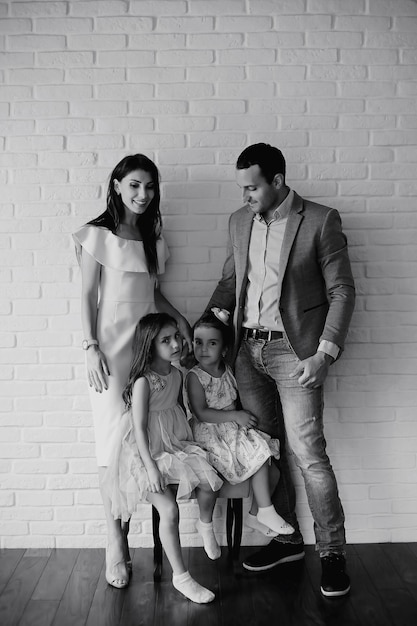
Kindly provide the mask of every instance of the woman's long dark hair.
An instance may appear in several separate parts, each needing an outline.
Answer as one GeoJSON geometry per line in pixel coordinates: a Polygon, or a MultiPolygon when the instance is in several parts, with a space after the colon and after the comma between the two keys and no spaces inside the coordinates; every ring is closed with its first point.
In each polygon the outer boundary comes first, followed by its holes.
{"type": "Polygon", "coordinates": [[[154,342],[157,336],[163,327],[171,324],[177,326],[176,319],[165,313],[151,313],[141,318],[135,329],[133,344],[133,352],[130,370],[127,383],[122,395],[127,409],[131,408],[131,403],[133,386],[137,379],[143,376],[149,371],[154,355],[154,342]]]}
{"type": "Polygon", "coordinates": [[[156,244],[161,232],[160,197],[159,172],[157,167],[149,158],[142,154],[128,155],[120,161],[111,173],[107,193],[107,210],[87,224],[104,227],[115,233],[120,223],[120,215],[123,209],[122,199],[116,192],[114,186],[114,179],[120,181],[134,170],[142,170],[150,174],[154,185],[154,197],[143,215],[138,216],[138,225],[143,241],[148,270],[151,275],[156,275],[158,271],[157,249],[156,244]]]}

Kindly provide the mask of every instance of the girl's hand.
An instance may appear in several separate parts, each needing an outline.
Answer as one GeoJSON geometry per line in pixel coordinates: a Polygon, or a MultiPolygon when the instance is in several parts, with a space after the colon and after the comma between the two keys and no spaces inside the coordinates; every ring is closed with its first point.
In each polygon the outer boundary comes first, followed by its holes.
{"type": "Polygon", "coordinates": [[[256,417],[253,415],[245,411],[239,411],[235,420],[236,422],[242,426],[250,428],[251,427],[256,427],[258,421],[256,417]]]}
{"type": "Polygon", "coordinates": [[[110,374],[105,356],[98,347],[93,345],[88,348],[87,353],[87,375],[89,386],[94,388],[96,392],[100,393],[104,390],[108,390],[108,385],[107,378],[110,374]]]}
{"type": "Polygon", "coordinates": [[[158,468],[155,466],[147,470],[149,482],[149,491],[152,493],[161,493],[165,490],[166,486],[165,481],[163,477],[158,468]]]}

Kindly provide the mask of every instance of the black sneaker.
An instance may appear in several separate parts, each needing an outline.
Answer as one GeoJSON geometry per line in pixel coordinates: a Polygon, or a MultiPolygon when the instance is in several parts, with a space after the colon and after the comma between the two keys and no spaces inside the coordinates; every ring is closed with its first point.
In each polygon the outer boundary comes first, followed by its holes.
{"type": "Polygon", "coordinates": [[[345,557],[341,554],[333,553],[321,558],[322,573],[321,584],[321,593],[327,597],[336,597],[343,596],[349,593],[350,589],[350,579],[345,571],[346,563],[345,557]]]}
{"type": "Polygon", "coordinates": [[[248,570],[253,571],[262,571],[271,569],[278,565],[303,559],[305,555],[303,543],[298,544],[286,543],[282,543],[275,540],[272,540],[268,545],[264,546],[261,550],[243,560],[243,567],[248,570]]]}

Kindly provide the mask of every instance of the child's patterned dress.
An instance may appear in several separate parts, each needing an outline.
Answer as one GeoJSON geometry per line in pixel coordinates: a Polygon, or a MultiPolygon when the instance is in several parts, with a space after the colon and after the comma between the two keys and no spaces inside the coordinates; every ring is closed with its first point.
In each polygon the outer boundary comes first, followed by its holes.
{"type": "MultiPolygon", "coordinates": [[[[194,438],[208,453],[209,461],[229,483],[234,484],[242,482],[256,473],[265,462],[272,456],[279,460],[279,441],[256,429],[242,426],[233,421],[220,423],[201,422],[195,416],[191,419],[194,438]]],[[[218,378],[212,376],[197,366],[189,370],[197,376],[204,390],[207,404],[211,409],[234,410],[237,396],[237,385],[230,367],[226,365],[225,373],[218,378]]]]}
{"type": "MultiPolygon", "coordinates": [[[[182,382],[182,375],[173,365],[169,374],[164,376],[151,371],[146,375],[150,388],[148,425],[147,429],[150,453],[167,484],[178,485],[177,500],[190,498],[193,491],[200,483],[208,485],[216,492],[223,482],[208,461],[208,455],[193,439],[193,435],[185,414],[178,402],[178,397],[182,382]]],[[[114,517],[127,521],[140,503],[146,501],[149,487],[148,474],[140,456],[135,436],[132,413],[130,409],[123,415],[113,456],[104,476],[103,485],[112,502],[112,512],[114,517]]]]}

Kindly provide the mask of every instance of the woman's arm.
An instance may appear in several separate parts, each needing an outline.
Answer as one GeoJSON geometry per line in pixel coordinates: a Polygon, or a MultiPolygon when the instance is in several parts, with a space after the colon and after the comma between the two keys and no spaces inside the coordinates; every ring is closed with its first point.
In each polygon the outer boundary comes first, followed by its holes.
{"type": "Polygon", "coordinates": [[[143,462],[149,478],[149,491],[153,493],[161,493],[165,488],[165,481],[150,453],[147,428],[148,424],[149,404],[150,389],[148,381],[145,377],[141,377],[135,382],[132,392],[132,419],[135,438],[140,456],[143,462]]]}
{"type": "Polygon", "coordinates": [[[178,325],[179,330],[181,334],[184,338],[188,346],[189,351],[192,352],[192,337],[191,328],[188,322],[170,302],[166,298],[161,292],[159,287],[156,287],[154,293],[155,304],[158,311],[166,313],[172,316],[176,321],[178,325]]]}
{"type": "MultiPolygon", "coordinates": [[[[100,278],[101,266],[90,254],[83,250],[81,256],[82,289],[81,302],[81,316],[84,338],[88,340],[96,339],[97,308],[98,298],[98,291],[100,278]]],[[[98,346],[92,344],[87,351],[87,370],[88,380],[90,387],[94,386],[95,390],[100,393],[108,387],[107,382],[107,378],[110,374],[105,357],[98,346]]]]}
{"type": "Polygon", "coordinates": [[[183,410],[186,415],[187,413],[184,402],[183,391],[183,375],[181,371],[182,370],[178,370],[180,374],[181,380],[181,384],[179,388],[178,397],[178,403],[179,405],[183,410]]]}
{"type": "Polygon", "coordinates": [[[187,391],[191,410],[194,416],[201,422],[216,423],[222,423],[234,421],[243,426],[249,426],[254,427],[257,423],[257,419],[252,415],[244,411],[215,409],[208,407],[204,390],[198,378],[195,373],[189,371],[186,380],[187,391]]]}

